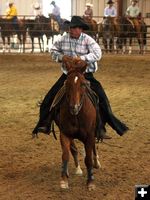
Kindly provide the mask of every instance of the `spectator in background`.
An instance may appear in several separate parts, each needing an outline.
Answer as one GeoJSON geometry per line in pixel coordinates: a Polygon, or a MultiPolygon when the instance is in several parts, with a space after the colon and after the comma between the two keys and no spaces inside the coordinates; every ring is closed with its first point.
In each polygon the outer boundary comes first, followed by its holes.
{"type": "Polygon", "coordinates": [[[140,22],[138,18],[140,17],[140,10],[138,6],[137,5],[138,0],[131,0],[130,3],[131,1],[131,5],[127,8],[126,13],[127,18],[130,23],[132,24],[133,28],[136,28],[134,29],[138,30],[140,26],[139,27],[140,22]]]}
{"type": "Polygon", "coordinates": [[[114,2],[112,0],[108,0],[107,4],[109,5],[104,9],[104,17],[108,17],[112,19],[112,22],[116,31],[119,31],[119,28],[117,20],[117,11],[115,7],[114,6],[114,2]]]}
{"type": "Polygon", "coordinates": [[[11,19],[15,30],[18,31],[19,29],[18,21],[17,14],[17,10],[16,6],[15,6],[13,1],[9,1],[9,8],[7,8],[6,13],[6,17],[7,19],[11,19]]]}
{"type": "Polygon", "coordinates": [[[36,17],[42,15],[41,5],[37,2],[36,1],[33,5],[33,13],[34,17],[36,17]]]}
{"type": "Polygon", "coordinates": [[[86,8],[84,12],[84,17],[89,18],[87,19],[92,19],[93,17],[93,8],[92,10],[93,5],[89,3],[86,3],[86,8]]]}
{"type": "Polygon", "coordinates": [[[53,2],[52,0],[51,5],[53,5],[52,15],[56,18],[56,20],[60,26],[61,24],[61,18],[60,13],[60,9],[56,4],[54,0],[53,2]]]}
{"type": "Polygon", "coordinates": [[[107,2],[108,6],[104,9],[104,16],[107,17],[116,17],[117,15],[117,11],[115,7],[114,6],[114,2],[111,0],[110,0],[107,2]]]}

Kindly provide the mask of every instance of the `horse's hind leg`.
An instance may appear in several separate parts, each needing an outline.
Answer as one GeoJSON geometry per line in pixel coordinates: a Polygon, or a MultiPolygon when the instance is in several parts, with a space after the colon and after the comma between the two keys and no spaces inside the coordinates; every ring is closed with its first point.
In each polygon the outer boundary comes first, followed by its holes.
{"type": "Polygon", "coordinates": [[[68,183],[68,179],[69,175],[68,170],[69,154],[70,150],[71,140],[62,133],[60,133],[60,139],[62,150],[62,167],[61,176],[60,187],[63,189],[67,189],[69,188],[68,183]]]}
{"type": "Polygon", "coordinates": [[[94,179],[93,170],[93,166],[92,153],[95,141],[95,138],[88,138],[88,139],[85,144],[85,150],[86,154],[85,159],[85,163],[87,170],[87,186],[89,191],[94,190],[95,188],[94,179]]]}
{"type": "Polygon", "coordinates": [[[80,166],[78,158],[78,151],[76,146],[73,140],[72,140],[70,149],[71,151],[71,153],[74,159],[76,169],[75,174],[81,176],[83,173],[80,166]]]}

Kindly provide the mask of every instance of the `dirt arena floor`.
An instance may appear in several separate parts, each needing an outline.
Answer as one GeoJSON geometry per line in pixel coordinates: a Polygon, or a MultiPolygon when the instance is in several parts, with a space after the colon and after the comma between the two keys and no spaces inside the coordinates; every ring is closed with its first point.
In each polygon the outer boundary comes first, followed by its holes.
{"type": "Polygon", "coordinates": [[[128,56],[104,55],[102,59],[99,63],[99,70],[95,75],[96,79],[100,80],[110,100],[114,113],[128,125],[130,129],[124,136],[120,137],[109,127],[107,127],[108,134],[113,138],[97,145],[102,168],[94,171],[95,176],[96,190],[91,192],[87,191],[86,186],[86,171],[84,163],[83,148],[81,143],[77,142],[79,150],[80,161],[84,174],[81,178],[74,175],[74,165],[72,157],[70,158],[69,169],[70,175],[69,182],[70,186],[69,190],[64,191],[59,188],[61,165],[61,152],[59,140],[59,133],[57,132],[58,141],[52,135],[48,136],[41,133],[38,139],[31,139],[31,132],[38,118],[39,107],[37,107],[37,102],[42,99],[48,90],[61,74],[59,64],[52,62],[48,54],[40,54],[36,55],[28,54],[24,55],[14,54],[0,54],[0,111],[1,115],[0,120],[0,200],[60,200],[131,200],[135,199],[135,185],[142,184],[150,184],[150,86],[150,59],[149,55],[141,56],[128,56]]]}

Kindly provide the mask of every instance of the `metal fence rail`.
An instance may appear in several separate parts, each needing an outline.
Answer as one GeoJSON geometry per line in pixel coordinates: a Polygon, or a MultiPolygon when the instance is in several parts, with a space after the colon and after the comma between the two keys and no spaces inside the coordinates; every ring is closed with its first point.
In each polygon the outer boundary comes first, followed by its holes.
{"type": "MultiPolygon", "coordinates": [[[[147,29],[147,42],[145,50],[146,53],[150,53],[150,18],[144,18],[144,22],[146,23],[147,29]]],[[[10,49],[11,47],[11,52],[19,52],[19,44],[18,40],[17,35],[12,35],[11,40],[10,49]]],[[[32,46],[31,39],[29,35],[28,30],[27,30],[26,34],[25,51],[27,53],[31,52],[32,46]]],[[[50,38],[48,45],[48,47],[46,43],[47,43],[47,39],[45,35],[43,36],[44,44],[44,51],[47,51],[47,49],[50,49],[52,45],[52,38],[50,38]]],[[[132,43],[133,51],[134,53],[138,53],[139,48],[139,44],[138,43],[137,38],[134,38],[132,43]]],[[[35,48],[35,52],[39,52],[40,51],[39,46],[38,39],[36,36],[34,43],[35,48]]],[[[35,19],[35,17],[30,15],[26,16],[18,16],[19,19],[35,19]]],[[[102,35],[99,39],[98,37],[98,42],[101,47],[103,51],[105,51],[104,44],[103,46],[102,35]]],[[[0,53],[3,53],[3,44],[1,36],[1,27],[0,29],[0,53]]],[[[102,22],[103,18],[103,16],[94,16],[94,18],[98,23],[98,24],[102,22]]],[[[58,37],[61,35],[56,35],[55,37],[54,35],[54,40],[58,37]]],[[[0,16],[0,19],[6,17],[4,16],[0,16]]],[[[129,46],[128,39],[127,40],[127,44],[129,48],[129,46]]],[[[115,37],[114,40],[115,42],[117,39],[117,37],[115,37]]],[[[97,31],[97,38],[99,33],[97,31]]],[[[48,30],[49,32],[52,30],[48,30]]],[[[7,44],[7,40],[6,38],[6,42],[7,44]]],[[[4,52],[8,52],[7,50],[4,52]]],[[[6,30],[9,31],[11,30],[6,30]]],[[[41,31],[40,29],[39,31],[41,31]]]]}

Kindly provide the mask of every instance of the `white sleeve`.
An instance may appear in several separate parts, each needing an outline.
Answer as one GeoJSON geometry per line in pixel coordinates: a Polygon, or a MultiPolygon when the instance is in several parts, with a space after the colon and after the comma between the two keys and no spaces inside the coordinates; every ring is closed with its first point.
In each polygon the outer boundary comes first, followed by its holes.
{"type": "Polygon", "coordinates": [[[108,17],[108,11],[107,6],[104,10],[104,16],[107,17],[108,17]]]}

